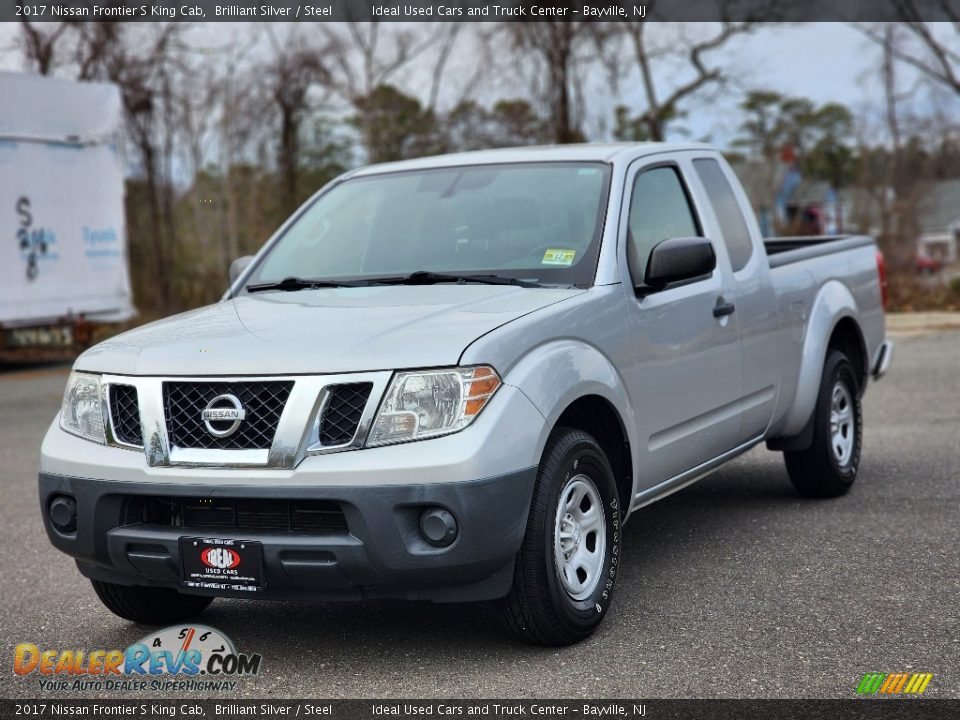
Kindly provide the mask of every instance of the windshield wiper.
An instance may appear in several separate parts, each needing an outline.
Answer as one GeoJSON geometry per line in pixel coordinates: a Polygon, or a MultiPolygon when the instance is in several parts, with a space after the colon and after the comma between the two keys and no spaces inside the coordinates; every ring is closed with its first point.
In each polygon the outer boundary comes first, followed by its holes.
{"type": "Polygon", "coordinates": [[[541,287],[540,283],[492,274],[447,274],[428,271],[417,271],[406,275],[393,277],[372,278],[366,279],[369,284],[403,285],[434,284],[446,282],[461,283],[475,283],[493,285],[512,285],[524,287],[541,287]]]}
{"type": "Polygon", "coordinates": [[[446,274],[427,271],[418,271],[406,275],[368,278],[355,281],[340,281],[316,279],[307,279],[290,276],[279,282],[252,284],[245,287],[249,293],[272,290],[291,291],[320,288],[357,287],[380,284],[387,285],[423,285],[447,282],[466,284],[471,283],[494,285],[511,285],[523,287],[541,287],[540,283],[491,274],[446,274]]]}
{"type": "Polygon", "coordinates": [[[264,283],[247,285],[246,290],[251,293],[270,290],[295,291],[306,289],[348,287],[359,287],[366,283],[351,282],[349,281],[333,281],[314,279],[305,279],[291,276],[284,278],[281,282],[264,283]]]}

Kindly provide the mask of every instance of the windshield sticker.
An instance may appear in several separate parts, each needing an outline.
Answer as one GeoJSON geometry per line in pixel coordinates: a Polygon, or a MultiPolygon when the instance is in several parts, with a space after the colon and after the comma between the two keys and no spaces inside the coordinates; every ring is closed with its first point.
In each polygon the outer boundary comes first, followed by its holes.
{"type": "Polygon", "coordinates": [[[556,249],[551,248],[547,249],[541,262],[542,265],[551,265],[572,266],[576,250],[556,249]]]}

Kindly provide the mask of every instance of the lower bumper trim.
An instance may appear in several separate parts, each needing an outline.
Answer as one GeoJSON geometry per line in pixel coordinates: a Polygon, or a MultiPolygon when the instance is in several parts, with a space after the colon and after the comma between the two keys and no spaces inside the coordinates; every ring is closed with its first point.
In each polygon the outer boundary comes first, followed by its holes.
{"type": "Polygon", "coordinates": [[[524,536],[536,468],[470,482],[353,487],[232,486],[115,482],[40,473],[40,502],[49,539],[58,549],[74,557],[83,575],[107,582],[175,588],[186,592],[237,597],[338,599],[397,598],[443,601],[471,601],[501,597],[510,590],[514,557],[524,536]],[[208,499],[216,504],[218,497],[266,507],[279,501],[336,503],[346,520],[346,527],[322,533],[245,527],[198,527],[169,521],[169,516],[142,514],[146,500],[158,497],[208,499]],[[261,542],[263,549],[265,588],[255,594],[182,587],[178,539],[189,536],[261,542]],[[420,518],[426,508],[443,508],[455,518],[459,531],[451,545],[439,547],[428,542],[420,528],[420,518]],[[52,524],[46,509],[51,496],[62,492],[77,499],[77,525],[73,534],[60,533],[52,524]]]}

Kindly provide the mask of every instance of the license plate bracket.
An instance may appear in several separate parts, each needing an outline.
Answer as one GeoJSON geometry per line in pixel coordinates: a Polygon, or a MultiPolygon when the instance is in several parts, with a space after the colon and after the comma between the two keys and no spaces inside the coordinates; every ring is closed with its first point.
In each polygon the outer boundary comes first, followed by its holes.
{"type": "Polygon", "coordinates": [[[264,588],[263,551],[261,542],[203,537],[182,537],[178,540],[181,563],[181,582],[183,586],[196,589],[225,590],[247,592],[257,592],[264,588]]]}

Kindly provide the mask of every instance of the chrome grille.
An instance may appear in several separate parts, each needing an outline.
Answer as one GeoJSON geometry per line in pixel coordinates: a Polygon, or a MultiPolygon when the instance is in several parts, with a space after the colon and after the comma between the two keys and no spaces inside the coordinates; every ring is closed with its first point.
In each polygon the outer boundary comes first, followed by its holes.
{"type": "Polygon", "coordinates": [[[329,388],[329,395],[320,420],[319,433],[319,441],[322,446],[329,447],[344,445],[350,442],[356,434],[361,418],[372,388],[372,383],[351,383],[334,385],[329,388]]]}
{"type": "Polygon", "coordinates": [[[232,382],[163,382],[163,399],[169,443],[172,447],[210,449],[269,449],[272,444],[284,406],[293,387],[293,381],[268,381],[232,382]],[[214,398],[224,394],[234,395],[243,406],[246,416],[234,433],[226,437],[215,437],[207,431],[201,413],[214,398]]]}
{"type": "Polygon", "coordinates": [[[137,388],[131,385],[117,384],[110,384],[109,389],[109,404],[114,437],[119,441],[126,444],[143,447],[143,442],[137,388]]]}

